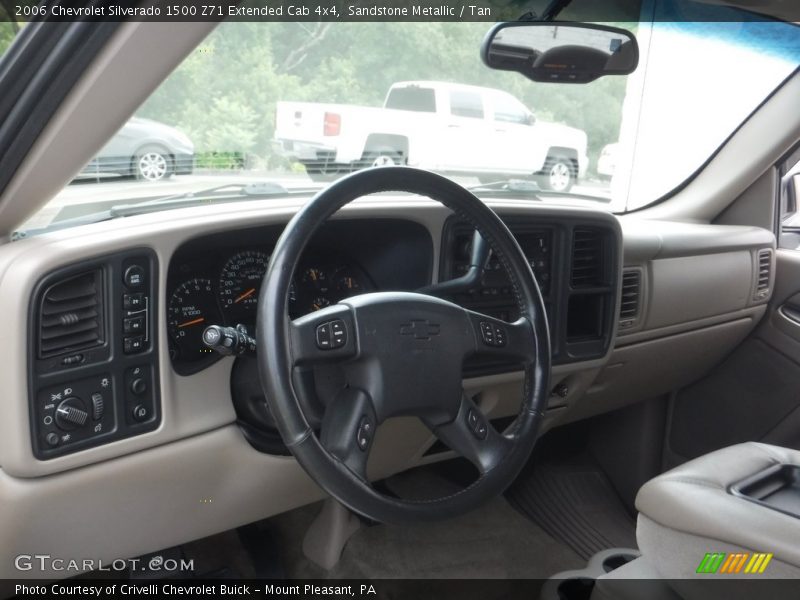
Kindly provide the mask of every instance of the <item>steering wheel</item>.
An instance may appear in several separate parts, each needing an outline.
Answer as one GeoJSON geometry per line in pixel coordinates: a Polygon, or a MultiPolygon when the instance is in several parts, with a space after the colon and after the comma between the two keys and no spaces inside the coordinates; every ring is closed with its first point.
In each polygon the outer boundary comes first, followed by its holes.
{"type": "Polygon", "coordinates": [[[550,367],[550,345],[544,305],[536,280],[520,247],[501,219],[473,194],[451,180],[429,172],[406,167],[383,167],[355,172],[322,190],[289,221],[273,252],[260,292],[257,333],[260,380],[283,441],[307,473],[327,492],[354,511],[379,522],[402,523],[426,521],[459,515],[502,493],[518,474],[531,454],[546,405],[550,367]],[[385,292],[362,294],[291,321],[288,317],[288,298],[292,277],[307,242],[327,219],[355,198],[386,191],[407,192],[437,200],[473,225],[482,235],[509,275],[521,317],[512,324],[466,309],[442,299],[417,293],[385,292]],[[448,496],[422,501],[400,499],[383,494],[370,485],[366,475],[367,460],[377,426],[393,416],[417,416],[444,444],[475,465],[481,475],[472,484],[448,496]],[[521,409],[514,423],[504,433],[499,433],[462,389],[463,360],[478,353],[522,364],[525,376],[521,409]],[[305,418],[292,378],[294,367],[335,362],[342,368],[347,384],[326,407],[318,436],[305,418]]]}

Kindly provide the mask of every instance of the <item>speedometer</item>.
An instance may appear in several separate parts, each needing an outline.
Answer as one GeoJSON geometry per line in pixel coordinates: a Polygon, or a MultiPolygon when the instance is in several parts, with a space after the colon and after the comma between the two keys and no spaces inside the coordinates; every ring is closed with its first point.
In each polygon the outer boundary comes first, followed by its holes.
{"type": "Polygon", "coordinates": [[[220,276],[219,293],[221,306],[227,311],[238,312],[238,311],[247,312],[256,307],[258,300],[258,294],[270,258],[267,254],[257,251],[242,251],[231,257],[224,266],[220,276]]]}

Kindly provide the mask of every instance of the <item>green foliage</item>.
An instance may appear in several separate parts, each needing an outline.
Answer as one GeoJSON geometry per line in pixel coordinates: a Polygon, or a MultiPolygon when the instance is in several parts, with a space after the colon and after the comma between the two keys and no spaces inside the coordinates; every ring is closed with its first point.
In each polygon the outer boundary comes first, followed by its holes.
{"type": "Polygon", "coordinates": [[[593,163],[604,145],[617,140],[622,102],[625,94],[625,78],[609,77],[587,85],[536,84],[517,74],[488,70],[479,59],[479,47],[489,26],[485,23],[402,22],[340,23],[228,23],[223,23],[184,62],[142,107],[138,114],[180,127],[192,138],[199,152],[241,152],[268,166],[278,166],[281,159],[271,154],[275,107],[278,100],[325,102],[380,106],[390,85],[396,81],[429,79],[495,87],[510,92],[530,107],[540,119],[560,122],[585,130],[593,163]]]}

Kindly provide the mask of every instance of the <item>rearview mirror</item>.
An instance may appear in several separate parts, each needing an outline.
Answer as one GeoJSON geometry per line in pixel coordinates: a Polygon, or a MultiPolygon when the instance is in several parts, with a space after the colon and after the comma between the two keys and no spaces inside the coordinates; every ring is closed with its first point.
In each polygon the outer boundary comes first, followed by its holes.
{"type": "Polygon", "coordinates": [[[481,51],[483,62],[492,69],[516,71],[535,81],[566,83],[587,83],[606,75],[625,75],[634,71],[638,64],[639,56],[638,44],[633,34],[623,29],[592,24],[557,22],[508,22],[496,24],[486,35],[481,51]]]}

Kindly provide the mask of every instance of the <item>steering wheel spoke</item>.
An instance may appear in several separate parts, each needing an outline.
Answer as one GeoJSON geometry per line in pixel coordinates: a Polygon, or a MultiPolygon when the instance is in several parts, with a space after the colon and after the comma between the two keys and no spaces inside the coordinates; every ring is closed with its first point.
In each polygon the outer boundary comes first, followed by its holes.
{"type": "Polygon", "coordinates": [[[353,314],[351,308],[342,304],[337,304],[309,314],[290,322],[290,327],[292,362],[296,366],[327,362],[343,361],[356,356],[357,339],[353,314]]]}
{"type": "Polygon", "coordinates": [[[474,354],[488,355],[504,359],[527,363],[535,361],[536,351],[534,332],[531,322],[525,316],[512,323],[510,323],[476,312],[467,310],[475,335],[474,354]]]}
{"type": "Polygon", "coordinates": [[[511,441],[496,431],[486,417],[469,397],[463,396],[456,418],[449,423],[438,426],[430,427],[434,434],[452,450],[475,465],[483,476],[503,460],[511,446],[511,441]]]}
{"type": "Polygon", "coordinates": [[[365,391],[354,388],[345,388],[328,405],[321,425],[320,442],[329,452],[362,480],[367,483],[366,468],[369,454],[377,427],[377,419],[372,400],[365,391]]]}

